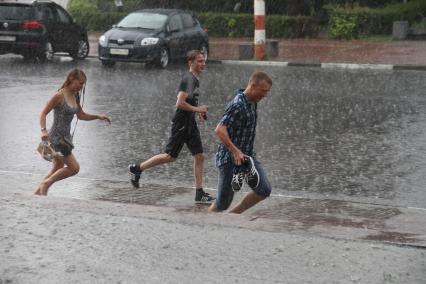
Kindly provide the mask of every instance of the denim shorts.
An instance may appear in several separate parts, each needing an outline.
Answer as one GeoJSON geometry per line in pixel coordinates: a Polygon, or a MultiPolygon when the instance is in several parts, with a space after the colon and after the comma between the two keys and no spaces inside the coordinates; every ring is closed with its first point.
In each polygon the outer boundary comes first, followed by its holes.
{"type": "MultiPolygon", "coordinates": [[[[235,165],[231,162],[218,167],[219,172],[218,185],[218,191],[215,203],[216,208],[220,210],[227,210],[233,201],[234,191],[232,190],[231,183],[235,165]]],[[[271,186],[262,167],[260,162],[255,158],[253,156],[253,159],[260,178],[259,184],[256,188],[252,189],[257,195],[267,198],[271,193],[271,186]]]]}

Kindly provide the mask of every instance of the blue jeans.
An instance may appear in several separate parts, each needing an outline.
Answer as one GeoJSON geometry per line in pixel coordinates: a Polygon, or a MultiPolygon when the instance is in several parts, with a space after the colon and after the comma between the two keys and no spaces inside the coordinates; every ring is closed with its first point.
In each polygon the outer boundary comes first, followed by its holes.
{"type": "MultiPolygon", "coordinates": [[[[235,165],[231,162],[218,167],[219,172],[218,185],[218,192],[216,198],[215,204],[216,208],[220,210],[224,210],[228,209],[232,202],[234,194],[234,191],[232,190],[231,183],[235,165]]],[[[271,186],[262,167],[260,163],[257,159],[253,157],[254,162],[260,178],[259,184],[256,188],[252,189],[257,195],[267,198],[271,193],[271,186]]]]}

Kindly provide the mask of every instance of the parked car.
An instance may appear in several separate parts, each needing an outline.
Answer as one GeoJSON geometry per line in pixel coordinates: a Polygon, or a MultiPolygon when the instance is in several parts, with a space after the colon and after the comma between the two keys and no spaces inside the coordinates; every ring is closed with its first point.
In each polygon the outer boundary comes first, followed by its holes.
{"type": "Polygon", "coordinates": [[[0,0],[0,54],[12,53],[21,55],[28,59],[34,59],[38,58],[41,61],[50,60],[55,52],[67,52],[75,59],[83,59],[89,54],[89,45],[87,33],[85,29],[74,22],[72,18],[67,11],[57,4],[51,1],[44,1],[38,0],[34,1],[4,0],[0,0]]]}
{"type": "Polygon", "coordinates": [[[207,32],[201,26],[200,22],[191,12],[174,9],[145,9],[130,13],[99,38],[99,58],[104,66],[113,66],[117,61],[130,62],[143,62],[157,65],[163,68],[167,66],[170,60],[185,57],[187,52],[193,49],[197,49],[202,51],[207,59],[209,46],[209,42],[207,32]]]}

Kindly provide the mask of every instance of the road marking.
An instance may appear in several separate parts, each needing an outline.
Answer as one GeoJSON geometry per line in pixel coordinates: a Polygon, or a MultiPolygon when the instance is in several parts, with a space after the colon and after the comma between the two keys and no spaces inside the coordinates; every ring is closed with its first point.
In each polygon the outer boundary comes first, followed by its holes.
{"type": "Polygon", "coordinates": [[[335,63],[322,63],[320,68],[334,68],[353,69],[365,69],[384,70],[391,70],[393,69],[393,65],[383,64],[355,64],[335,63]]]}

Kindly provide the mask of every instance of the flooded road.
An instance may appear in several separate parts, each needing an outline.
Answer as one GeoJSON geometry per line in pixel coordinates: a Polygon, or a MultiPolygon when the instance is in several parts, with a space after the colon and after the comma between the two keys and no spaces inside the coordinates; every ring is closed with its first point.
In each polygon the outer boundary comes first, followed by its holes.
{"type": "MultiPolygon", "coordinates": [[[[347,70],[287,67],[256,67],[210,63],[201,79],[201,103],[209,106],[208,122],[199,124],[206,154],[205,171],[205,188],[216,188],[217,174],[214,164],[214,156],[218,143],[213,131],[224,110],[227,101],[231,99],[236,89],[244,87],[251,72],[258,69],[268,72],[274,80],[270,95],[258,105],[259,117],[255,147],[273,187],[273,195],[279,195],[341,200],[410,207],[423,207],[426,202],[425,184],[426,158],[426,72],[412,71],[347,70]]],[[[96,59],[82,62],[55,62],[45,65],[28,64],[17,58],[2,58],[0,73],[0,130],[1,136],[0,151],[4,153],[0,165],[3,188],[12,179],[17,191],[32,191],[43,174],[49,170],[50,164],[42,160],[35,151],[39,138],[38,114],[48,99],[62,84],[68,70],[74,67],[82,68],[88,76],[84,108],[87,112],[106,113],[114,118],[111,125],[99,121],[91,122],[79,121],[74,139],[75,154],[82,167],[78,176],[56,184],[51,189],[51,194],[89,199],[98,199],[136,202],[159,197],[133,190],[127,179],[127,165],[132,162],[138,162],[163,151],[170,131],[170,120],[174,112],[178,83],[186,68],[183,64],[172,65],[168,70],[147,69],[137,64],[120,64],[112,69],[104,69],[96,59]],[[23,176],[32,174],[37,176],[31,179],[23,176]]],[[[185,147],[176,163],[157,167],[144,173],[141,181],[144,188],[169,188],[172,192],[162,191],[162,197],[193,191],[192,159],[185,147]]]]}

